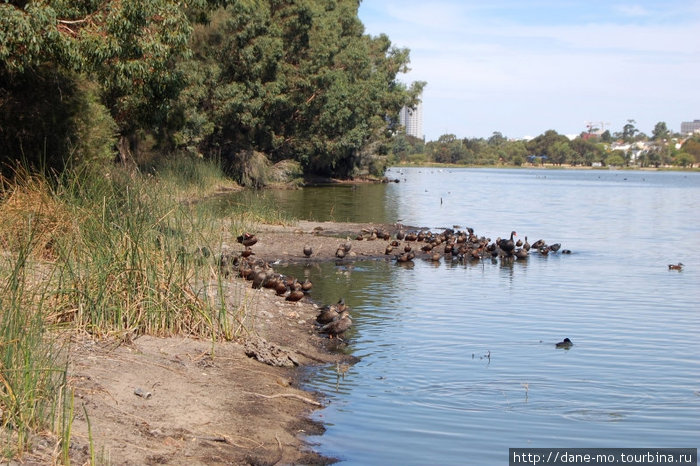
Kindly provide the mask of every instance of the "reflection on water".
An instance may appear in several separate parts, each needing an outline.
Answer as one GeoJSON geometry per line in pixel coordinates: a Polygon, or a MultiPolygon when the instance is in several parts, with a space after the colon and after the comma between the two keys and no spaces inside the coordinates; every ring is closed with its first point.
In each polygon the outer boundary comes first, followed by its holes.
{"type": "MultiPolygon", "coordinates": [[[[382,223],[395,221],[392,213],[397,210],[390,204],[384,203],[387,184],[363,184],[361,185],[342,185],[322,187],[311,187],[294,190],[273,190],[254,193],[256,197],[260,199],[291,217],[319,221],[368,222],[382,223]]],[[[239,193],[234,193],[219,200],[221,207],[224,211],[237,203],[249,203],[250,192],[244,191],[239,193]]]]}
{"type": "Polygon", "coordinates": [[[330,405],[314,415],[328,426],[325,435],[312,439],[323,454],[339,457],[348,464],[504,464],[509,447],[582,447],[697,446],[700,430],[700,349],[697,334],[700,324],[700,248],[700,174],[628,172],[544,172],[525,170],[484,170],[428,171],[413,169],[399,174],[403,183],[386,186],[385,213],[408,224],[437,227],[461,224],[493,238],[515,229],[521,236],[561,243],[574,251],[571,255],[534,256],[514,264],[431,262],[416,260],[410,268],[383,261],[299,266],[288,273],[314,280],[313,298],[323,305],[344,297],[351,307],[354,324],[345,351],[361,359],[341,374],[335,365],[312,369],[307,386],[326,392],[330,405]],[[575,344],[568,351],[554,348],[566,336],[575,344]],[[669,271],[666,264],[680,261],[687,265],[682,272],[669,271]]]}

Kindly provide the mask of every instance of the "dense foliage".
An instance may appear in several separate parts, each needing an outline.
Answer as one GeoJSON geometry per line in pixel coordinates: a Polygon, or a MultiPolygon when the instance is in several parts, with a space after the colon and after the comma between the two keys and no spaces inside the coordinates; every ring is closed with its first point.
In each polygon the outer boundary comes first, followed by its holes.
{"type": "Polygon", "coordinates": [[[12,1],[0,3],[0,161],[5,162],[22,157],[34,164],[61,167],[68,160],[95,163],[113,158],[117,152],[122,161],[146,162],[156,157],[190,154],[222,160],[239,172],[253,152],[262,153],[272,162],[290,158],[301,163],[305,171],[347,177],[370,165],[376,148],[386,143],[402,106],[414,104],[424,83],[406,86],[396,80],[398,74],[407,71],[409,51],[394,47],[386,36],[368,37],[357,15],[358,0],[198,0],[191,2],[172,0],[79,0],[12,1]]]}

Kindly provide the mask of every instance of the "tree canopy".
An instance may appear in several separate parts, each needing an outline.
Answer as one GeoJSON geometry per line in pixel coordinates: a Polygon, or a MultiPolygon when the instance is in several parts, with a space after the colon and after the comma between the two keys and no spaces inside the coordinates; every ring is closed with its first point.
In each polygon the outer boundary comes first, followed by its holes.
{"type": "Polygon", "coordinates": [[[394,47],[387,36],[367,36],[357,14],[359,2],[352,0],[197,0],[187,3],[174,0],[79,0],[31,0],[0,3],[0,106],[2,158],[47,156],[63,160],[98,123],[101,131],[114,134],[123,160],[135,157],[146,147],[162,154],[195,154],[205,157],[219,157],[231,163],[244,151],[261,151],[272,161],[291,158],[301,162],[306,171],[350,177],[397,125],[399,108],[416,103],[424,83],[402,84],[396,76],[408,70],[409,50],[394,47]],[[88,108],[112,120],[84,118],[88,108]],[[33,109],[31,115],[19,115],[26,124],[18,125],[15,116],[24,108],[33,109]],[[54,143],[49,146],[30,143],[44,139],[54,143]],[[62,100],[61,94],[67,90],[75,98],[62,100]],[[84,101],[93,102],[92,108],[77,104],[84,101]],[[64,120],[59,129],[49,122],[64,120]],[[61,145],[53,139],[73,142],[61,145]],[[51,131],[59,136],[46,139],[51,131]],[[56,104],[64,109],[57,115],[56,104]]]}

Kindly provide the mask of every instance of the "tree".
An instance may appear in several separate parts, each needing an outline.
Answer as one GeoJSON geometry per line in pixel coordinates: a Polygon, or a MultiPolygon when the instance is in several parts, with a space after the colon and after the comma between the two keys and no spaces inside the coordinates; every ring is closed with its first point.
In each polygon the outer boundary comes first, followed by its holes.
{"type": "Polygon", "coordinates": [[[670,131],[669,131],[665,122],[658,122],[655,126],[652,135],[652,139],[656,141],[660,141],[669,139],[670,135],[670,131]]]}
{"type": "Polygon", "coordinates": [[[675,164],[680,166],[684,168],[688,167],[692,167],[696,161],[695,161],[694,157],[689,154],[685,152],[679,152],[676,156],[674,162],[675,164]]]}
{"type": "Polygon", "coordinates": [[[600,145],[593,142],[593,141],[581,138],[577,138],[570,142],[569,145],[572,150],[571,159],[571,163],[574,165],[581,164],[592,165],[593,162],[601,160],[603,151],[600,145]]]}
{"type": "Polygon", "coordinates": [[[605,160],[606,165],[609,166],[623,166],[625,163],[624,157],[619,153],[622,151],[613,151],[605,160]]]}
{"type": "MultiPolygon", "coordinates": [[[[188,52],[187,44],[191,28],[185,14],[179,3],[172,0],[156,0],[145,2],[134,0],[108,0],[103,2],[21,1],[0,3],[0,83],[5,91],[16,89],[16,82],[40,82],[52,76],[61,78],[53,81],[61,89],[79,88],[76,83],[87,79],[98,83],[102,102],[108,108],[122,135],[134,134],[138,128],[163,122],[170,99],[177,94],[182,83],[180,76],[175,70],[175,60],[188,52]]],[[[15,94],[12,98],[26,101],[26,109],[36,109],[38,96],[31,93],[23,96],[15,94]]],[[[45,152],[52,152],[58,160],[68,156],[64,146],[44,147],[45,152]]],[[[52,120],[48,114],[41,117],[42,123],[49,124],[52,120]]],[[[128,154],[130,144],[122,144],[123,154],[128,154]]],[[[62,131],[61,122],[57,122],[56,132],[62,131]]],[[[42,139],[40,133],[34,135],[35,139],[42,139]]],[[[29,154],[31,158],[42,154],[29,154]]]]}
{"type": "Polygon", "coordinates": [[[690,155],[695,159],[695,163],[700,163],[700,136],[695,136],[686,140],[681,147],[682,151],[690,155]]]}
{"type": "Polygon", "coordinates": [[[561,165],[569,162],[571,155],[572,157],[573,152],[568,141],[559,141],[552,145],[549,149],[550,156],[552,160],[552,162],[561,165]]]}
{"type": "Polygon", "coordinates": [[[622,139],[626,142],[630,142],[633,140],[634,136],[639,130],[635,128],[635,120],[629,119],[623,128],[622,135],[622,139]]]}
{"type": "Polygon", "coordinates": [[[193,60],[184,69],[209,70],[207,76],[195,76],[192,87],[182,94],[189,99],[180,103],[181,113],[192,107],[212,125],[199,125],[206,133],[199,136],[178,129],[179,145],[187,147],[196,146],[200,153],[216,153],[226,160],[234,160],[240,151],[254,149],[266,153],[274,161],[290,158],[300,161],[306,171],[350,177],[359,165],[367,164],[379,147],[390,146],[390,139],[398,123],[398,113],[403,105],[415,105],[424,83],[420,82],[407,86],[396,81],[397,74],[408,70],[409,50],[393,47],[387,36],[372,37],[364,35],[362,24],[357,17],[357,2],[353,0],[326,2],[319,0],[294,1],[288,0],[240,0],[218,14],[223,18],[195,30],[195,37],[212,38],[216,40],[195,40],[193,60]]]}
{"type": "Polygon", "coordinates": [[[492,136],[488,139],[488,144],[492,146],[499,146],[507,142],[507,139],[499,132],[493,132],[492,136]]]}
{"type": "Polygon", "coordinates": [[[557,143],[564,143],[568,144],[568,139],[566,136],[558,134],[555,130],[547,130],[546,132],[527,142],[526,146],[532,155],[546,155],[548,158],[553,159],[554,155],[553,151],[554,147],[557,143]]]}

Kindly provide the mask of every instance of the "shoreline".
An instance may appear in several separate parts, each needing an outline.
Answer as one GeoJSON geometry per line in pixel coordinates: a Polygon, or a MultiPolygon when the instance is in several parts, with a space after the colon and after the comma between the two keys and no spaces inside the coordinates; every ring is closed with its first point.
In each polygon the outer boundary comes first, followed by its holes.
{"type": "MultiPolygon", "coordinates": [[[[77,463],[89,462],[91,455],[114,464],[329,464],[337,461],[312,451],[310,436],[323,434],[324,426],[309,419],[312,412],[323,407],[323,394],[306,392],[299,387],[306,367],[352,361],[352,357],[334,351],[336,343],[318,333],[315,320],[319,307],[327,303],[314,303],[313,292],[299,302],[288,302],[270,289],[252,289],[250,282],[237,277],[227,279],[226,298],[230,306],[244,306],[246,313],[241,325],[246,327],[245,337],[236,341],[222,342],[178,336],[163,337],[116,335],[111,339],[97,340],[85,335],[72,335],[68,351],[68,384],[75,390],[74,417],[71,440],[71,460],[77,463]],[[261,342],[263,349],[294,362],[287,367],[274,367],[248,356],[251,341],[261,342]]],[[[335,252],[339,244],[351,238],[352,249],[344,260],[385,260],[386,239],[356,241],[358,233],[376,228],[395,234],[395,225],[299,221],[291,225],[257,225],[258,243],[252,246],[256,258],[272,263],[315,262],[337,260],[335,252]],[[310,258],[304,257],[303,248],[307,243],[315,250],[310,258]]],[[[49,436],[34,440],[34,449],[23,457],[24,462],[42,462],[53,449],[49,436]]],[[[245,248],[234,240],[223,245],[227,252],[238,254],[245,248]]]]}

